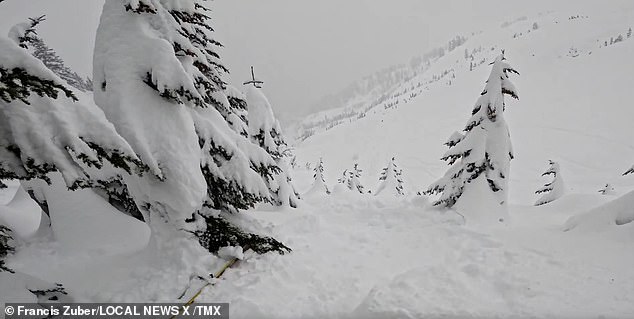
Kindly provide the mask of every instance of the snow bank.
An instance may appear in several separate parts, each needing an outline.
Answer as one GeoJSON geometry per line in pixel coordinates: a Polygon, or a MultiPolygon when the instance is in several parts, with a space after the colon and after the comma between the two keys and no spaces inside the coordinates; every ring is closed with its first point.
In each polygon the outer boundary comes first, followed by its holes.
{"type": "Polygon", "coordinates": [[[19,186],[17,191],[14,195],[13,199],[6,205],[0,205],[0,224],[4,224],[12,230],[14,234],[21,238],[27,238],[36,233],[40,225],[41,209],[37,203],[31,199],[31,198],[21,185],[19,186]]]}
{"type": "Polygon", "coordinates": [[[600,232],[613,232],[630,233],[634,239],[634,190],[620,197],[601,206],[584,213],[574,216],[567,220],[564,226],[564,231],[600,232]]]}

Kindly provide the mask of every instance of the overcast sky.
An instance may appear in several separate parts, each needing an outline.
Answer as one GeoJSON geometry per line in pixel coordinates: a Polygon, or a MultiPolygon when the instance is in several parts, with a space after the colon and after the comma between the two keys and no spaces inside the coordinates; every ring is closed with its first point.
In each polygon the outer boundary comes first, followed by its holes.
{"type": "MultiPolygon", "coordinates": [[[[443,43],[453,36],[500,25],[504,21],[550,9],[555,1],[486,0],[476,1],[450,0],[441,1],[437,0],[215,0],[208,5],[213,9],[212,21],[217,37],[225,46],[221,53],[226,65],[231,71],[231,81],[239,86],[250,76],[249,67],[253,64],[258,78],[265,81],[264,90],[271,101],[278,116],[286,122],[299,114],[322,96],[336,91],[352,81],[389,65],[408,62],[411,57],[443,43]]],[[[0,32],[6,33],[10,26],[29,16],[46,14],[49,20],[40,27],[40,34],[78,73],[91,75],[94,39],[103,0],[5,0],[0,5],[0,32]]],[[[556,1],[560,8],[566,3],[574,3],[571,13],[583,0],[556,1]]]]}

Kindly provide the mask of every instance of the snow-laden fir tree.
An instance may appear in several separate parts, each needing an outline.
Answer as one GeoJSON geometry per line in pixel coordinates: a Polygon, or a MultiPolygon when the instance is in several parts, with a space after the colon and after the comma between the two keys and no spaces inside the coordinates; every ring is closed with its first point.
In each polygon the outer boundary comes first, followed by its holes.
{"type": "Polygon", "coordinates": [[[331,193],[325,181],[324,176],[324,171],[323,160],[321,157],[313,170],[314,172],[313,176],[314,180],[313,184],[309,191],[306,193],[307,195],[322,194],[329,194],[331,193]]]}
{"type": "Polygon", "coordinates": [[[600,194],[605,195],[611,195],[615,194],[615,189],[613,185],[609,183],[607,183],[603,188],[598,191],[600,194]]]}
{"type": "Polygon", "coordinates": [[[556,162],[549,160],[549,169],[542,174],[542,176],[552,176],[552,181],[546,184],[534,192],[537,194],[544,194],[535,202],[535,206],[546,204],[558,199],[563,196],[565,191],[564,184],[560,169],[560,165],[556,162]]]}
{"type": "Polygon", "coordinates": [[[105,180],[123,173],[132,174],[139,174],[147,169],[127,143],[107,120],[102,111],[89,101],[80,101],[70,89],[64,86],[63,81],[38,60],[8,38],[0,37],[0,179],[14,179],[25,180],[40,179],[51,184],[49,173],[59,172],[70,190],[95,186],[101,180],[105,180]],[[101,170],[105,165],[113,167],[111,171],[101,170]]]}
{"type": "MultiPolygon", "coordinates": [[[[11,70],[2,71],[2,81],[6,83],[0,91],[3,100],[9,104],[3,111],[3,116],[0,121],[6,121],[2,133],[4,137],[0,145],[5,145],[10,154],[0,154],[0,159],[4,159],[4,168],[0,168],[0,175],[23,180],[22,186],[41,207],[44,213],[49,215],[47,192],[52,189],[36,182],[24,182],[24,180],[44,180],[49,185],[53,184],[50,173],[60,172],[70,190],[93,188],[121,211],[136,218],[142,218],[121,181],[121,175],[130,174],[140,174],[147,169],[128,145],[107,120],[101,110],[90,100],[79,100],[74,92],[65,86],[63,79],[50,74],[51,69],[31,57],[26,57],[38,40],[36,26],[44,20],[42,16],[16,25],[10,29],[9,35],[23,50],[17,50],[14,44],[14,52],[3,52],[5,59],[25,58],[21,63],[30,68],[15,67],[11,70]],[[31,106],[27,108],[19,107],[20,102],[31,106]],[[22,164],[16,163],[17,157],[21,157],[22,164]],[[33,132],[33,128],[37,128],[39,134],[33,132]],[[39,77],[32,74],[46,74],[39,77]],[[39,98],[35,97],[30,93],[38,94],[39,98]]],[[[7,43],[6,50],[11,51],[11,44],[7,43]]]]}
{"type": "Polygon", "coordinates": [[[359,167],[358,163],[355,163],[353,168],[352,170],[348,172],[349,176],[348,178],[347,185],[348,189],[359,192],[359,193],[364,194],[365,192],[364,187],[361,183],[360,181],[361,173],[364,171],[359,168],[359,167]]]}
{"type": "Polygon", "coordinates": [[[289,173],[288,154],[288,147],[282,132],[279,122],[275,117],[272,107],[265,95],[262,93],[261,89],[254,86],[248,85],[246,88],[246,99],[248,110],[248,124],[249,134],[253,142],[263,148],[275,161],[280,170],[274,172],[273,177],[267,179],[267,184],[271,193],[272,203],[276,205],[287,205],[293,207],[297,207],[299,196],[292,183],[291,177],[289,173]]]}
{"type": "Polygon", "coordinates": [[[227,85],[225,91],[230,106],[231,114],[227,121],[234,130],[245,137],[249,137],[248,128],[248,108],[246,100],[246,96],[236,88],[230,85],[227,85]]]}
{"type": "Polygon", "coordinates": [[[229,101],[220,73],[226,71],[216,51],[219,43],[210,37],[208,9],[199,0],[109,0],[105,2],[97,34],[93,64],[94,98],[108,118],[149,168],[149,173],[140,178],[125,179],[129,190],[152,231],[152,243],[164,254],[178,254],[167,259],[179,259],[181,254],[200,254],[189,242],[187,250],[177,246],[180,241],[187,242],[188,235],[186,230],[194,234],[202,246],[213,253],[226,245],[249,247],[258,252],[273,250],[283,252],[288,250],[284,245],[271,239],[249,234],[230,224],[220,212],[232,212],[253,207],[258,202],[272,200],[266,182],[279,169],[274,160],[265,150],[250,141],[235,128],[240,115],[229,101]]]}
{"type": "Polygon", "coordinates": [[[440,194],[440,198],[434,204],[452,208],[467,191],[471,188],[481,188],[483,184],[487,188],[479,191],[491,194],[496,203],[503,206],[507,201],[509,166],[513,155],[509,131],[503,114],[505,107],[504,95],[508,95],[518,100],[517,90],[509,78],[509,73],[520,74],[507,63],[503,51],[492,64],[492,70],[484,88],[472,111],[472,115],[464,129],[464,133],[457,132],[453,134],[445,144],[450,148],[441,158],[451,166],[442,178],[431,185],[424,193],[429,194],[440,194]]]}
{"type": "Polygon", "coordinates": [[[375,193],[377,196],[381,194],[387,194],[395,196],[401,196],[405,195],[404,189],[403,187],[402,170],[398,168],[395,157],[392,158],[386,167],[382,169],[381,174],[379,178],[380,183],[375,193]]]}
{"type": "MultiPolygon", "coordinates": [[[[63,213],[65,200],[78,189],[90,189],[99,186],[101,182],[133,175],[138,176],[148,169],[140,160],[128,143],[119,135],[100,109],[89,100],[80,100],[70,88],[61,79],[27,51],[29,37],[34,35],[31,22],[13,27],[10,33],[12,40],[0,35],[0,179],[16,179],[22,181],[22,186],[33,184],[44,185],[30,188],[30,195],[49,213],[47,202],[52,202],[59,209],[50,212],[53,216],[63,213]]],[[[32,294],[35,301],[69,301],[66,291],[61,285],[42,281],[21,272],[2,279],[15,287],[22,287],[32,294]]],[[[11,231],[6,225],[0,225],[0,271],[14,272],[4,265],[4,258],[13,251],[11,231]]],[[[17,191],[26,194],[22,188],[17,191]]],[[[19,291],[11,291],[23,296],[19,291]]]]}
{"type": "MultiPolygon", "coordinates": [[[[28,37],[26,45],[31,53],[33,55],[44,63],[44,65],[57,75],[69,85],[80,91],[92,91],[92,81],[86,80],[66,66],[63,60],[54,50],[47,46],[43,39],[38,36],[34,30],[28,37]]],[[[36,18],[32,18],[30,23],[33,29],[35,29],[37,25],[45,20],[43,16],[36,18]]]]}

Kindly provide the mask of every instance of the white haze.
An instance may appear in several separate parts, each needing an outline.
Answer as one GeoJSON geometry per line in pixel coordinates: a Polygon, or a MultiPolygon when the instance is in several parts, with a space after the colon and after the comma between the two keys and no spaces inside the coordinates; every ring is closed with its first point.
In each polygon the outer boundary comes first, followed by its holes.
{"type": "MultiPolygon", "coordinates": [[[[324,0],[318,1],[296,0],[216,0],[209,4],[213,8],[212,21],[218,39],[226,46],[222,51],[222,59],[231,71],[230,80],[238,85],[250,77],[249,66],[255,66],[256,76],[265,81],[265,91],[283,123],[305,115],[309,107],[323,96],[335,92],[349,83],[380,68],[399,63],[407,63],[412,56],[421,54],[458,34],[467,35],[474,31],[482,30],[522,16],[557,8],[569,8],[572,14],[597,1],[546,1],[492,0],[473,2],[454,0],[445,1],[417,0],[372,1],[354,0],[324,0]]],[[[0,5],[0,32],[7,32],[12,25],[22,21],[27,17],[45,14],[49,17],[38,32],[74,70],[83,75],[92,74],[92,51],[103,0],[5,0],[0,5]]],[[[632,1],[620,0],[606,3],[606,9],[614,10],[633,5],[632,1]]]]}

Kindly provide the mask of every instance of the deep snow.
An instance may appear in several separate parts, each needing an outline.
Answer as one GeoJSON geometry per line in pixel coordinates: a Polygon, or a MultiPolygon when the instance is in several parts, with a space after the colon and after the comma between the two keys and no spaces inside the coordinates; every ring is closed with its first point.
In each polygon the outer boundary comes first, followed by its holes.
{"type": "MultiPolygon", "coordinates": [[[[415,99],[403,99],[397,108],[371,110],[365,118],[341,125],[314,136],[294,148],[301,168],[323,157],[326,184],[334,192],[330,195],[315,191],[306,196],[298,209],[272,209],[268,206],[244,213],[245,219],[235,219],[249,229],[273,235],[293,249],[292,254],[255,256],[245,251],[243,260],[200,296],[198,302],[231,302],[231,318],[400,318],[441,317],[634,318],[634,223],[622,223],[634,208],[634,176],[620,176],[634,162],[634,132],[631,123],[631,88],[633,69],[634,39],[599,49],[599,42],[634,25],[634,15],[587,13],[590,18],[567,20],[574,12],[552,12],[515,23],[508,27],[474,36],[464,46],[486,48],[478,57],[490,60],[502,47],[521,75],[513,80],[521,93],[521,101],[507,101],[506,115],[516,156],[511,165],[509,220],[503,224],[485,225],[474,223],[473,216],[457,211],[443,211],[431,206],[431,198],[414,195],[442,175],[447,167],[440,159],[445,149],[442,143],[456,130],[462,128],[491,68],[485,63],[471,72],[461,48],[437,61],[423,78],[454,68],[456,77],[449,86],[445,80],[423,87],[415,99]],[[409,196],[402,197],[374,196],[332,187],[343,170],[358,162],[364,171],[359,182],[375,193],[380,171],[393,155],[398,159],[409,196]],[[541,175],[545,160],[557,159],[566,178],[567,195],[551,203],[534,208],[535,189],[542,185],[541,175]],[[596,191],[608,182],[615,187],[614,195],[600,195],[596,191]],[[530,29],[533,22],[539,22],[540,28],[516,39],[513,34],[530,29]],[[567,56],[571,46],[575,46],[578,57],[567,56]]],[[[179,267],[184,261],[157,260],[138,253],[138,247],[122,247],[105,255],[90,245],[69,247],[64,239],[22,241],[17,253],[8,259],[8,266],[45,280],[61,282],[81,301],[174,301],[185,287],[180,284],[188,277],[179,267]]],[[[292,171],[297,189],[306,193],[313,183],[313,171],[300,168],[292,171]]],[[[9,201],[17,186],[10,183],[11,189],[0,191],[0,205],[9,201]]],[[[221,261],[209,259],[209,273],[219,269],[221,261]]],[[[225,255],[241,255],[240,251],[226,248],[225,255]]],[[[3,214],[19,213],[0,207],[3,214]]],[[[68,216],[82,212],[68,210],[68,216]]]]}

